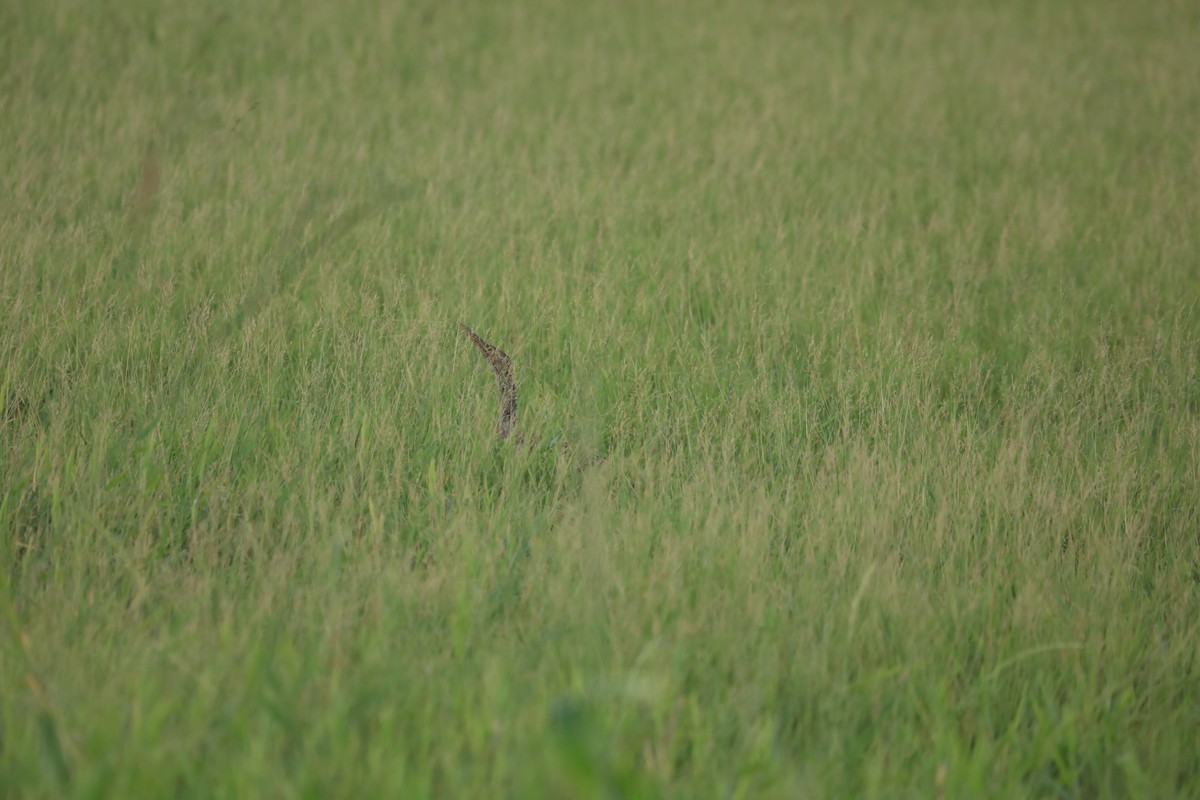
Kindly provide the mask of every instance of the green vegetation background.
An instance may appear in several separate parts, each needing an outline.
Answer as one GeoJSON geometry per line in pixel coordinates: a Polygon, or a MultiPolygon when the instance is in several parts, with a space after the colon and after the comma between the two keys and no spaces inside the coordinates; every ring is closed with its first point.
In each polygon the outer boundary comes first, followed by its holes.
{"type": "Polygon", "coordinates": [[[584,797],[1193,796],[1200,794],[1200,312],[1200,6],[1192,2],[561,2],[111,2],[7,0],[0,8],[0,789],[4,797],[584,797]],[[526,448],[495,443],[496,387],[455,321],[462,320],[511,353],[521,381],[526,448]]]}

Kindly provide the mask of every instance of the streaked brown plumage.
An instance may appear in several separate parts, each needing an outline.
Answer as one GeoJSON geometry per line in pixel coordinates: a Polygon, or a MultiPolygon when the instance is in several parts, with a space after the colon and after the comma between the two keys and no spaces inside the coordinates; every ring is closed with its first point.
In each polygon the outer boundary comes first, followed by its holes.
{"type": "Polygon", "coordinates": [[[458,326],[472,341],[487,361],[495,374],[499,391],[501,408],[498,432],[500,440],[508,438],[515,428],[517,413],[517,390],[511,360],[506,353],[483,339],[469,327],[459,321],[458,326]]]}

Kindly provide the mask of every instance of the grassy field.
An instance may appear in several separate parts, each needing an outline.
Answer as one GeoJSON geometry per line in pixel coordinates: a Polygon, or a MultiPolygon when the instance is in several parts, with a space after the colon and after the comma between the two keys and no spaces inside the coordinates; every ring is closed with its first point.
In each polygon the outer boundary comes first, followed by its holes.
{"type": "Polygon", "coordinates": [[[199,2],[7,0],[0,20],[0,797],[149,797],[1197,797],[1200,782],[1200,6],[1193,2],[755,2],[199,2]],[[496,442],[497,389],[487,366],[455,326],[460,319],[511,354],[521,386],[523,445],[496,442]]]}

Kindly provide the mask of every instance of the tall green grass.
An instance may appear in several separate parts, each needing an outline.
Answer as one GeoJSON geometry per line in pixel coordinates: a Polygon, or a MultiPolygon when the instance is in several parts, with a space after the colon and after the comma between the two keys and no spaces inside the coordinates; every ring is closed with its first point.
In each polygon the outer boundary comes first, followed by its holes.
{"type": "Polygon", "coordinates": [[[13,0],[0,8],[0,797],[1031,797],[1183,797],[1200,795],[1200,194],[1200,7],[1186,2],[848,3],[350,2],[160,3],[13,0]],[[509,351],[519,375],[526,446],[495,443],[496,387],[456,320],[509,351]]]}

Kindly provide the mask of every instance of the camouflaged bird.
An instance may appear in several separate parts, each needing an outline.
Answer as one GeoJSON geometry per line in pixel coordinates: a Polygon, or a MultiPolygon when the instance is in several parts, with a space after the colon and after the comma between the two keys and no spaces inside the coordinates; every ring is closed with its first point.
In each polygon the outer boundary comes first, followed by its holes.
{"type": "MultiPolygon", "coordinates": [[[[500,417],[498,425],[498,435],[500,440],[505,440],[513,433],[516,425],[518,402],[517,389],[511,361],[506,353],[483,339],[469,327],[459,321],[458,326],[471,340],[487,361],[495,374],[500,396],[500,417]]],[[[518,432],[515,439],[519,444],[522,440],[522,435],[518,432]]]]}
{"type": "Polygon", "coordinates": [[[458,326],[471,340],[490,365],[495,375],[500,397],[500,416],[498,424],[498,437],[502,441],[511,437],[516,444],[545,452],[552,451],[568,457],[580,470],[606,462],[606,456],[602,454],[587,455],[582,453],[568,441],[561,438],[561,433],[547,439],[539,437],[532,442],[526,442],[522,432],[517,427],[518,393],[511,360],[506,353],[485,340],[467,326],[459,321],[458,326]]]}

